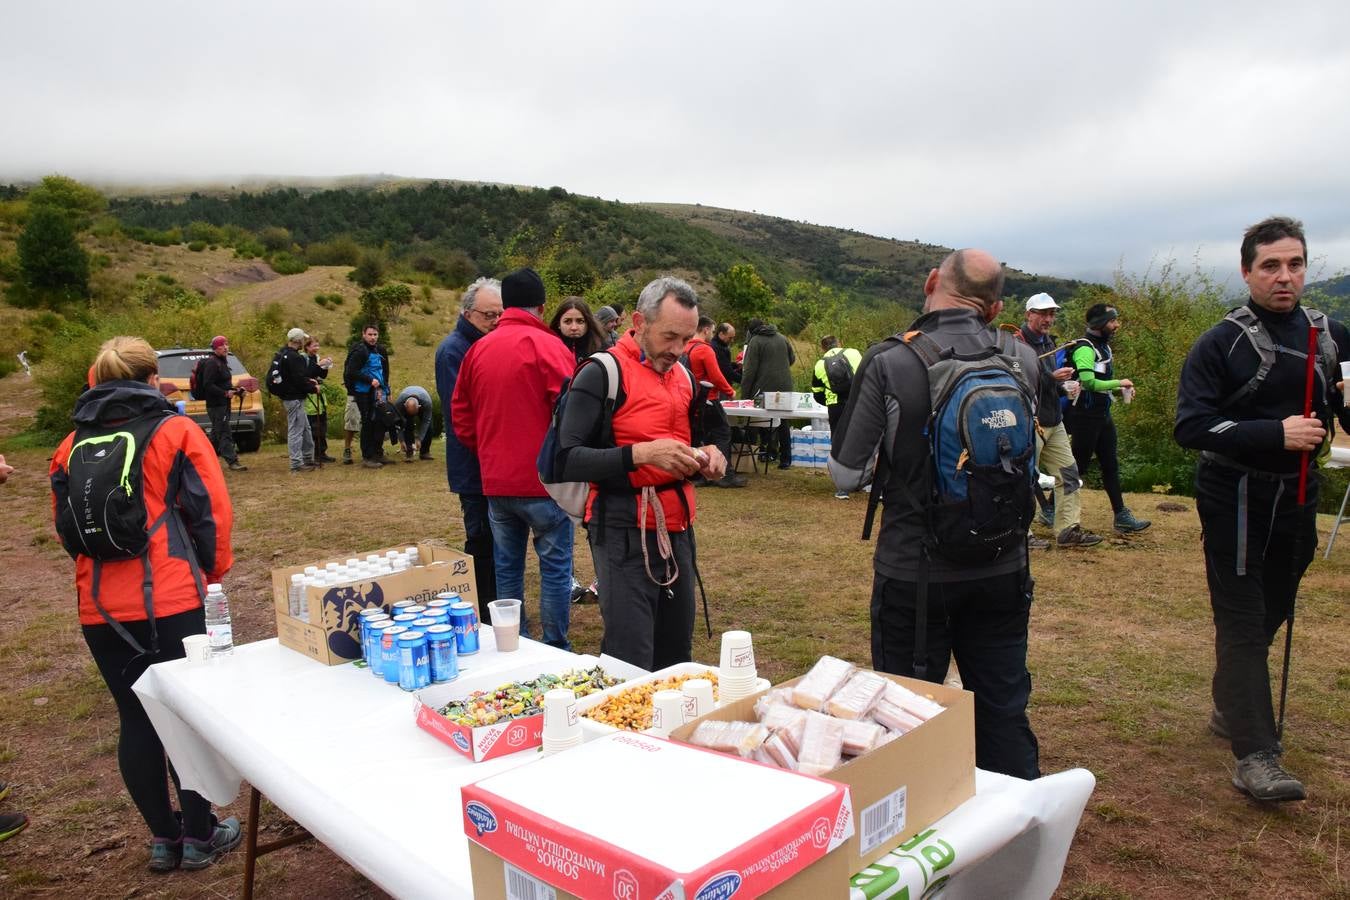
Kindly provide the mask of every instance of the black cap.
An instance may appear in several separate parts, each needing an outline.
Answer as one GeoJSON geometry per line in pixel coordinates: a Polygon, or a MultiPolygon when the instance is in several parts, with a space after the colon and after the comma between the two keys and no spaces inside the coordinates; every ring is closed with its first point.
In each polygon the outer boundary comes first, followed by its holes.
{"type": "Polygon", "coordinates": [[[516,271],[503,278],[501,285],[501,296],[504,308],[533,308],[545,305],[545,287],[541,277],[532,269],[527,267],[516,271]]]}

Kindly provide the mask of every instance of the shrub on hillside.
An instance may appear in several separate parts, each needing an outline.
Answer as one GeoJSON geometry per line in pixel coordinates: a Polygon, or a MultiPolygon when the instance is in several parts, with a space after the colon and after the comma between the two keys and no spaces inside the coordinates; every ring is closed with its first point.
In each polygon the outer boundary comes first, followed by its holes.
{"type": "Polygon", "coordinates": [[[339,236],[330,241],[310,243],[305,249],[304,256],[309,265],[341,265],[354,266],[360,261],[361,247],[351,237],[339,236]]]}
{"type": "Polygon", "coordinates": [[[235,249],[234,257],[241,259],[246,259],[263,258],[266,252],[265,249],[260,242],[250,237],[240,238],[234,245],[235,249]]]}
{"type": "Polygon", "coordinates": [[[268,252],[290,251],[292,243],[291,233],[285,228],[277,226],[270,226],[262,229],[257,238],[268,252]]]}
{"type": "Polygon", "coordinates": [[[279,251],[272,254],[269,260],[271,266],[279,275],[289,275],[302,273],[307,270],[308,264],[304,259],[294,256],[288,252],[279,251]]]}
{"type": "Polygon", "coordinates": [[[193,252],[203,252],[208,246],[206,242],[201,240],[195,240],[188,243],[188,249],[193,252]]]}

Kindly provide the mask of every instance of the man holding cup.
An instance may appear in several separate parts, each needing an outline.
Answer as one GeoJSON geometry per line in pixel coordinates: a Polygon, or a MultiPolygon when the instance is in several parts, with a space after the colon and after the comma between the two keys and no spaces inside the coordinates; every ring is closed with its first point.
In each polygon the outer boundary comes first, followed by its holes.
{"type": "Polygon", "coordinates": [[[1071,400],[1076,398],[1079,385],[1071,380],[1075,369],[1068,365],[1058,365],[1058,337],[1051,333],[1060,307],[1048,293],[1038,293],[1027,300],[1025,320],[1021,328],[1021,336],[1037,354],[1042,370],[1037,407],[1039,469],[1054,479],[1053,530],[1059,547],[1088,547],[1100,544],[1103,538],[1081,528],[1081,497],[1079,493],[1082,483],[1064,424],[1060,397],[1062,393],[1071,400]]]}
{"type": "Polygon", "coordinates": [[[1300,304],[1308,261],[1302,223],[1286,217],[1271,217],[1247,229],[1240,248],[1240,271],[1250,290],[1249,301],[1201,336],[1192,347],[1181,371],[1174,436],[1181,446],[1202,451],[1196,475],[1197,509],[1203,529],[1205,565],[1216,631],[1211,732],[1229,741],[1237,762],[1233,785],[1257,801],[1305,800],[1304,786],[1280,764],[1283,748],[1271,697],[1267,652],[1283,621],[1291,627],[1296,591],[1316,548],[1317,478],[1308,476],[1302,505],[1299,496],[1300,475],[1326,439],[1333,413],[1350,429],[1342,388],[1336,388],[1336,361],[1350,359],[1350,339],[1344,326],[1300,304]],[[1310,328],[1316,326],[1311,417],[1304,415],[1310,328]]]}

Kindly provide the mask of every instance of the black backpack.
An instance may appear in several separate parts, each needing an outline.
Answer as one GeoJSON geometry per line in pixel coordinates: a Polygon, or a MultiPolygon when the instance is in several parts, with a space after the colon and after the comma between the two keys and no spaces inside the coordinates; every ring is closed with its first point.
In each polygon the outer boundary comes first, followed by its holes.
{"type": "Polygon", "coordinates": [[[838,397],[840,402],[845,401],[849,395],[854,373],[853,368],[846,355],[845,351],[841,351],[824,358],[824,368],[831,391],[838,397]]]}
{"type": "Polygon", "coordinates": [[[190,375],[189,382],[189,393],[192,399],[199,400],[205,400],[207,396],[201,391],[204,378],[203,366],[209,361],[208,358],[203,358],[196,363],[190,375]]]}
{"type": "Polygon", "coordinates": [[[282,399],[289,399],[282,395],[287,392],[288,387],[285,383],[284,355],[287,348],[283,347],[276,352],[271,362],[265,382],[268,392],[282,399]]]}
{"type": "Polygon", "coordinates": [[[372,409],[372,419],[384,429],[393,429],[402,425],[402,418],[394,405],[386,398],[375,400],[372,409]]]}

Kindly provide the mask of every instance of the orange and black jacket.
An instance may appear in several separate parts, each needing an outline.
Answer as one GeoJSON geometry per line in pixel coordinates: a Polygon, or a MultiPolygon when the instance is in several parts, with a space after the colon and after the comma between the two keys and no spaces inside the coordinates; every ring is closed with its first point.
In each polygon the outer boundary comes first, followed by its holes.
{"type": "MultiPolygon", "coordinates": [[[[148,551],[154,618],[162,618],[201,607],[207,582],[218,582],[232,566],[231,534],[233,517],[225,480],[211,442],[201,428],[187,416],[172,415],[160,426],[146,447],[141,462],[147,521],[155,521],[168,509],[167,526],[153,531],[148,551]]],[[[77,401],[73,420],[79,425],[112,425],[164,408],[168,404],[158,390],[142,382],[109,381],[87,390],[77,401]]],[[[112,619],[122,622],[147,620],[142,559],[103,561],[99,566],[98,601],[112,619]]],[[[67,547],[75,561],[80,624],[97,625],[105,623],[93,601],[95,560],[67,547]]],[[[57,447],[49,470],[54,514],[67,500],[69,489],[68,462],[75,439],[74,431],[57,447]]]]}

